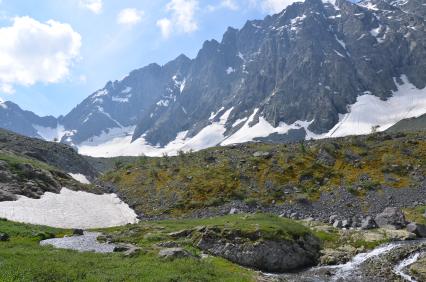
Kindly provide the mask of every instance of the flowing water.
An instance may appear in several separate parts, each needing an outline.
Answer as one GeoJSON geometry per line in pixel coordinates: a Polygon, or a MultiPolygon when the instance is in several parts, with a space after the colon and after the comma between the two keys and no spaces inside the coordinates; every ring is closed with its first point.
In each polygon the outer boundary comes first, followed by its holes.
{"type": "Polygon", "coordinates": [[[395,274],[396,273],[407,281],[414,282],[416,282],[416,280],[412,277],[404,272],[404,269],[409,266],[416,262],[419,258],[422,253],[423,252],[418,252],[411,255],[407,258],[403,260],[399,263],[397,265],[394,269],[395,274]]]}
{"type": "MultiPolygon", "coordinates": [[[[334,281],[341,282],[348,281],[352,282],[371,281],[371,275],[368,279],[364,272],[366,266],[373,262],[383,261],[387,261],[386,255],[392,251],[399,250],[404,250],[404,248],[415,246],[420,246],[426,242],[425,240],[416,240],[412,241],[394,242],[380,246],[368,252],[359,254],[352,258],[352,260],[347,263],[333,266],[323,266],[310,268],[301,272],[278,275],[275,276],[283,278],[287,281],[300,282],[323,282],[334,281]]],[[[426,244],[424,244],[422,251],[417,251],[411,254],[406,258],[398,262],[393,268],[393,272],[405,281],[415,282],[417,281],[406,272],[407,267],[416,262],[419,258],[421,254],[426,253],[426,244]]],[[[389,281],[385,278],[381,277],[374,281],[389,281]]]]}

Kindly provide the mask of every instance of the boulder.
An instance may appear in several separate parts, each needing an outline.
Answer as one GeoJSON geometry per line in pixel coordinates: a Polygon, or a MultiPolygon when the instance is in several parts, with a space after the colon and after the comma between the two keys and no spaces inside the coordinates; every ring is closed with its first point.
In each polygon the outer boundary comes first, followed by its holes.
{"type": "Polygon", "coordinates": [[[0,169],[0,182],[3,183],[7,183],[13,180],[14,177],[12,173],[8,170],[1,170],[1,167],[0,169]]]}
{"type": "Polygon", "coordinates": [[[405,217],[401,209],[393,207],[387,207],[383,212],[379,214],[375,217],[375,221],[378,226],[382,228],[395,229],[401,229],[405,227],[406,225],[405,217]]]}
{"type": "Polygon", "coordinates": [[[8,234],[6,233],[0,233],[0,241],[1,241],[5,242],[3,241],[8,241],[10,238],[8,234]]]}
{"type": "Polygon", "coordinates": [[[230,212],[228,213],[231,215],[240,213],[238,212],[240,211],[236,208],[231,208],[230,212]]]}
{"type": "Polygon", "coordinates": [[[208,228],[201,236],[196,244],[200,249],[212,255],[222,257],[240,265],[270,272],[283,272],[316,265],[318,259],[320,254],[320,243],[318,239],[310,234],[306,234],[297,238],[284,240],[285,239],[273,239],[263,238],[259,231],[247,234],[237,230],[208,228]]]}
{"type": "Polygon", "coordinates": [[[126,256],[132,256],[138,254],[140,251],[142,249],[138,247],[131,244],[120,243],[115,246],[113,251],[116,252],[121,252],[126,256]]]}
{"type": "Polygon", "coordinates": [[[317,158],[317,162],[324,165],[329,166],[334,166],[336,159],[329,153],[324,149],[320,149],[317,158]]]}
{"type": "Polygon", "coordinates": [[[156,244],[156,246],[164,248],[172,248],[179,247],[179,244],[177,242],[171,241],[167,241],[165,242],[161,242],[156,244]]]}
{"type": "Polygon", "coordinates": [[[407,231],[413,233],[417,235],[417,237],[424,238],[426,237],[426,226],[421,224],[418,224],[413,222],[409,224],[408,224],[406,228],[407,228],[407,231]]]}
{"type": "Polygon", "coordinates": [[[331,215],[329,218],[329,223],[332,224],[333,224],[338,217],[337,215],[331,215]]]}
{"type": "Polygon", "coordinates": [[[174,232],[169,233],[168,235],[173,238],[180,238],[187,237],[192,234],[194,230],[188,229],[184,229],[186,230],[182,230],[174,232]]]}
{"type": "Polygon", "coordinates": [[[76,236],[80,236],[84,235],[84,230],[82,229],[74,229],[73,231],[73,235],[76,236]]]}
{"type": "Polygon", "coordinates": [[[351,227],[351,223],[352,223],[350,219],[346,219],[342,221],[342,226],[343,228],[347,228],[351,227]]]}
{"type": "Polygon", "coordinates": [[[188,257],[192,256],[190,253],[182,248],[178,247],[174,247],[176,248],[167,248],[160,250],[159,254],[158,254],[160,258],[173,260],[174,259],[188,257]]]}
{"type": "Polygon", "coordinates": [[[338,228],[342,228],[342,221],[338,220],[335,220],[333,224],[333,227],[338,228]]]}
{"type": "Polygon", "coordinates": [[[254,157],[262,157],[266,159],[273,157],[271,156],[273,155],[269,152],[266,152],[258,151],[254,153],[253,156],[254,157]]]}
{"type": "Polygon", "coordinates": [[[359,218],[357,216],[353,216],[355,217],[352,217],[351,223],[351,227],[354,228],[360,227],[360,223],[361,225],[359,218]]]}
{"type": "Polygon", "coordinates": [[[371,216],[368,216],[362,220],[361,223],[361,229],[365,230],[370,229],[376,228],[377,226],[375,222],[372,218],[371,216]]]}

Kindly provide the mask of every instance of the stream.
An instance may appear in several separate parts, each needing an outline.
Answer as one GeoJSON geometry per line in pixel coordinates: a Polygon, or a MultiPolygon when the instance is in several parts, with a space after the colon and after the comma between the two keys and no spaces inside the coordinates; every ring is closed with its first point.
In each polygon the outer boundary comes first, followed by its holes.
{"type": "Polygon", "coordinates": [[[268,276],[276,278],[284,278],[284,281],[304,282],[323,282],[334,281],[341,282],[346,281],[350,282],[373,281],[393,281],[396,279],[403,281],[418,282],[408,274],[407,267],[414,263],[420,258],[422,254],[426,254],[426,240],[414,240],[412,241],[400,241],[382,245],[368,252],[362,253],[355,256],[348,263],[332,266],[322,266],[310,268],[300,272],[281,274],[269,274],[268,276]]]}

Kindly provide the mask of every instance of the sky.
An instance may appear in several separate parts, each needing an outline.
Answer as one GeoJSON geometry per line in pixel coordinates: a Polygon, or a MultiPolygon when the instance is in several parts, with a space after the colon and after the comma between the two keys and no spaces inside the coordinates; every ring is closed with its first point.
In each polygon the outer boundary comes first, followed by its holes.
{"type": "Polygon", "coordinates": [[[262,19],[268,14],[276,13],[295,1],[290,0],[95,0],[0,0],[0,100],[11,100],[26,110],[30,110],[40,115],[50,115],[59,116],[67,113],[90,94],[103,87],[110,80],[119,80],[133,70],[154,62],[162,65],[183,53],[191,58],[195,57],[203,42],[213,38],[220,41],[228,25],[240,29],[247,20],[262,19]]]}

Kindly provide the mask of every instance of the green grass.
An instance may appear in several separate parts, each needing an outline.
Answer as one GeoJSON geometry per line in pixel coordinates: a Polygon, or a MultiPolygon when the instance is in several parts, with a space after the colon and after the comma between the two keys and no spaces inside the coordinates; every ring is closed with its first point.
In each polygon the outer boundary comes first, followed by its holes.
{"type": "MultiPolygon", "coordinates": [[[[10,241],[0,243],[0,281],[4,282],[15,281],[124,281],[254,281],[256,274],[252,271],[240,267],[220,258],[211,257],[206,259],[189,258],[170,261],[164,261],[157,257],[157,250],[152,248],[132,257],[125,257],[118,253],[108,254],[82,253],[39,246],[39,233],[48,233],[54,236],[61,236],[69,234],[69,230],[22,224],[5,221],[0,221],[0,232],[7,232],[11,237],[10,241]]],[[[115,228],[116,232],[122,228],[115,228]]]]}
{"type": "Polygon", "coordinates": [[[26,157],[17,155],[17,154],[1,150],[0,151],[0,160],[5,161],[12,169],[21,164],[29,164],[33,166],[34,167],[43,169],[48,170],[55,170],[53,167],[45,163],[26,157]]]}
{"type": "Polygon", "coordinates": [[[426,218],[424,215],[426,212],[426,206],[424,205],[420,206],[418,206],[414,208],[408,208],[404,209],[404,213],[406,217],[406,219],[410,222],[415,222],[417,223],[426,225],[426,218]]]}
{"type": "Polygon", "coordinates": [[[301,237],[311,232],[308,228],[292,220],[269,214],[262,214],[250,214],[229,215],[225,216],[201,219],[184,219],[168,220],[149,222],[143,222],[137,225],[132,225],[128,227],[124,227],[107,229],[106,231],[113,234],[116,233],[120,234],[115,238],[119,241],[129,241],[145,247],[153,242],[172,240],[167,234],[172,232],[197,228],[202,226],[207,227],[216,227],[222,230],[238,230],[243,234],[249,235],[258,232],[263,239],[282,240],[292,240],[301,237]]]}

